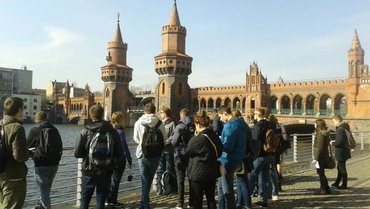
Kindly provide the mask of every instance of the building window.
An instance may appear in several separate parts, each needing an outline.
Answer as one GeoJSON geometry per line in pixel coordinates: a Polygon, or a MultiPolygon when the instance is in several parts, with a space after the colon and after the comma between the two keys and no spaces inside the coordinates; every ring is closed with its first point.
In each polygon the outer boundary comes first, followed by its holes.
{"type": "Polygon", "coordinates": [[[162,95],[165,94],[165,83],[163,81],[162,86],[162,95]]]}
{"type": "Polygon", "coordinates": [[[27,98],[24,98],[23,101],[26,102],[27,102],[27,98]]]}
{"type": "Polygon", "coordinates": [[[34,99],[34,102],[37,102],[37,99],[34,99]]]}
{"type": "Polygon", "coordinates": [[[24,105],[24,110],[26,110],[27,109],[27,105],[24,105]]]}
{"type": "Polygon", "coordinates": [[[33,106],[33,110],[37,110],[37,106],[33,106]]]}

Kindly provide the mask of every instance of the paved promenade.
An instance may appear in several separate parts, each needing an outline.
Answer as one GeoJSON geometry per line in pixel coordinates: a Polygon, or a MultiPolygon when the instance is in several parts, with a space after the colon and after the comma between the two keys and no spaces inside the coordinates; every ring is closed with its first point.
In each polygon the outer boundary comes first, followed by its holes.
{"type": "MultiPolygon", "coordinates": [[[[307,168],[309,167],[308,163],[293,163],[286,166],[283,187],[284,192],[281,193],[278,201],[273,202],[269,202],[269,208],[276,209],[284,209],[295,208],[299,209],[310,208],[335,209],[339,208],[352,209],[359,209],[363,208],[370,209],[370,155],[369,150],[357,152],[355,157],[354,157],[347,162],[347,168],[349,175],[348,190],[337,190],[333,189],[333,194],[329,195],[315,195],[313,194],[319,190],[319,178],[315,170],[307,168]]],[[[153,193],[152,195],[152,202],[151,204],[153,209],[165,209],[174,208],[176,205],[176,196],[172,195],[168,196],[158,196],[153,193]]],[[[137,209],[140,196],[139,193],[132,193],[129,195],[121,195],[120,200],[127,204],[122,208],[133,209],[137,209]]],[[[325,170],[330,184],[335,180],[337,169],[325,170]]],[[[60,209],[71,208],[71,206],[57,207],[60,209]]],[[[254,202],[258,200],[255,197],[254,202]]]]}

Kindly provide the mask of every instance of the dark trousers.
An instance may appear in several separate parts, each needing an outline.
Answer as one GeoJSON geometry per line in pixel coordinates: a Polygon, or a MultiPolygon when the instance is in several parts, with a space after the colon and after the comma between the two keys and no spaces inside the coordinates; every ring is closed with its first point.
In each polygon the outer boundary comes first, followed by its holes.
{"type": "Polygon", "coordinates": [[[342,186],[347,187],[348,176],[346,168],[346,161],[338,161],[337,166],[337,172],[338,170],[337,178],[335,182],[335,184],[339,185],[339,184],[342,180],[342,186]]]}
{"type": "MultiPolygon", "coordinates": [[[[173,178],[173,179],[177,179],[176,174],[174,162],[174,154],[172,153],[164,153],[161,157],[159,163],[159,165],[157,171],[157,191],[158,193],[162,193],[163,192],[162,189],[160,182],[162,176],[165,171],[169,171],[169,172],[173,178]]],[[[171,192],[173,193],[177,192],[177,181],[175,180],[173,181],[171,181],[171,192]]]]}
{"type": "Polygon", "coordinates": [[[111,175],[106,175],[108,176],[82,176],[82,195],[80,209],[88,209],[89,207],[90,201],[96,187],[96,209],[104,209],[105,205],[105,201],[108,193],[110,182],[111,175]]]}
{"type": "Polygon", "coordinates": [[[320,163],[319,166],[321,168],[317,169],[317,174],[319,175],[320,183],[320,188],[326,191],[329,191],[330,190],[329,187],[327,178],[325,174],[325,165],[320,163]]]}
{"type": "MultiPolygon", "coordinates": [[[[186,173],[186,169],[188,165],[188,160],[184,157],[176,157],[175,161],[176,173],[177,178],[178,196],[178,204],[180,205],[184,205],[184,195],[185,187],[184,185],[186,173]]],[[[189,193],[189,205],[191,205],[191,196],[189,193]]],[[[190,182],[189,183],[190,185],[190,182]]]]}
{"type": "Polygon", "coordinates": [[[126,163],[126,161],[123,161],[115,166],[111,179],[111,181],[109,189],[109,193],[107,197],[107,203],[117,203],[117,199],[119,187],[121,180],[123,174],[125,169],[126,163]]]}
{"type": "Polygon", "coordinates": [[[216,180],[212,181],[191,181],[190,192],[192,196],[192,205],[194,209],[202,209],[203,199],[203,193],[206,196],[208,209],[216,209],[215,192],[215,190],[216,180]]]}

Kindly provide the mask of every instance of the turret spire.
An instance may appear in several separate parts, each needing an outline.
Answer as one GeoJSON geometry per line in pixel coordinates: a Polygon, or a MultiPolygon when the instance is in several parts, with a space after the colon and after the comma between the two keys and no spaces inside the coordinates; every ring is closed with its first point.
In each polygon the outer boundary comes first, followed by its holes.
{"type": "Polygon", "coordinates": [[[361,46],[359,38],[357,33],[357,29],[355,29],[354,38],[353,36],[352,45],[352,49],[361,49],[361,46]]]}
{"type": "Polygon", "coordinates": [[[178,14],[176,0],[174,0],[174,3],[171,16],[169,21],[169,25],[175,25],[179,26],[181,25],[180,22],[179,16],[178,14]]]}
{"type": "Polygon", "coordinates": [[[119,23],[120,22],[119,17],[120,17],[120,13],[118,13],[117,16],[117,27],[115,35],[113,38],[112,42],[116,42],[123,43],[122,36],[119,23]]]}

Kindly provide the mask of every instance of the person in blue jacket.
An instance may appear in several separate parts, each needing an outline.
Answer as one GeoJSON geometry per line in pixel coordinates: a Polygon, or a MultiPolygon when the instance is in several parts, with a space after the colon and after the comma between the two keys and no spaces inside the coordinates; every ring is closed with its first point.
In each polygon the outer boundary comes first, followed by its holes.
{"type": "Polygon", "coordinates": [[[224,105],[219,108],[219,112],[221,120],[224,124],[223,130],[221,134],[222,154],[219,160],[224,168],[225,172],[218,180],[218,209],[235,209],[236,205],[233,185],[234,173],[237,165],[241,163],[245,157],[246,149],[246,134],[247,124],[241,120],[232,116],[231,108],[226,105],[224,105]]]}

